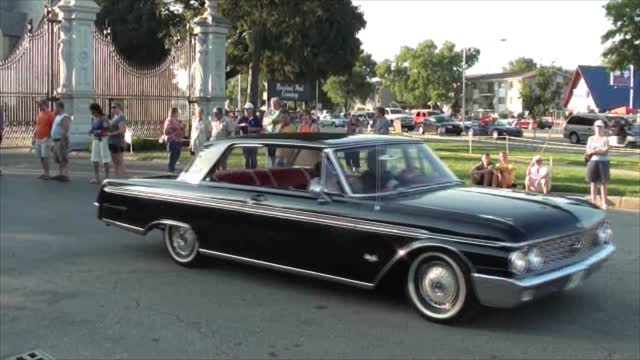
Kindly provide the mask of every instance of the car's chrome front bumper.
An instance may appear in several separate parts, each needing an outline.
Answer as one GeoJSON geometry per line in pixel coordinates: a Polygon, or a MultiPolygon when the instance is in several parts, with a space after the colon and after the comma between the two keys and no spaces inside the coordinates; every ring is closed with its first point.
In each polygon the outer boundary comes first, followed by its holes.
{"type": "Polygon", "coordinates": [[[479,274],[472,274],[472,280],[478,301],[485,306],[504,308],[510,308],[559,291],[570,289],[577,286],[585,279],[598,270],[601,266],[615,250],[615,246],[607,243],[591,256],[577,263],[542,274],[520,279],[512,279],[479,274]]]}

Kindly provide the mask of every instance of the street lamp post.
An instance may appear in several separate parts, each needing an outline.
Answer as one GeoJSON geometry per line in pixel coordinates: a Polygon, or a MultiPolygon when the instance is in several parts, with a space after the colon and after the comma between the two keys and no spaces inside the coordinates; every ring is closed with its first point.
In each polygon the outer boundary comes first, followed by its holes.
{"type": "Polygon", "coordinates": [[[465,76],[466,60],[466,47],[463,47],[462,62],[462,102],[461,107],[462,115],[462,119],[463,123],[466,119],[465,120],[466,114],[465,108],[466,102],[466,80],[465,76]]]}

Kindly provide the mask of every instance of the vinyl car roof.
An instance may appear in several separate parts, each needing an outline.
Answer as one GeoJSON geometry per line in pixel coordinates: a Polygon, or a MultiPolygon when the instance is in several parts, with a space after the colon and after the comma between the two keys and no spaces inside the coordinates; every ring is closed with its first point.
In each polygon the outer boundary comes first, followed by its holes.
{"type": "Polygon", "coordinates": [[[215,145],[241,143],[245,144],[249,143],[291,145],[306,146],[324,148],[335,148],[347,146],[352,146],[378,144],[403,143],[412,142],[421,143],[421,140],[398,136],[375,135],[361,134],[354,135],[323,133],[296,133],[292,134],[271,134],[249,135],[231,138],[224,140],[215,141],[215,145]]]}

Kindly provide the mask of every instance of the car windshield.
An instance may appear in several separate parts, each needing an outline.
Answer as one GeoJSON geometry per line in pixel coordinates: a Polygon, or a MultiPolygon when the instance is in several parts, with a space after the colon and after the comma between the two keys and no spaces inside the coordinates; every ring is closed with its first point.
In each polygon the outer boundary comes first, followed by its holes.
{"type": "Polygon", "coordinates": [[[389,113],[392,114],[403,114],[403,111],[400,109],[389,109],[389,113]]]}
{"type": "Polygon", "coordinates": [[[449,118],[445,116],[433,116],[432,119],[434,119],[435,122],[440,123],[452,122],[453,121],[449,118]]]}
{"type": "Polygon", "coordinates": [[[407,191],[411,189],[423,188],[436,185],[454,183],[460,181],[439,159],[424,143],[402,143],[400,144],[374,145],[337,151],[336,155],[341,169],[353,194],[359,195],[407,191]]]}
{"type": "Polygon", "coordinates": [[[332,114],[331,117],[333,119],[343,118],[343,116],[339,114],[332,114]]]}
{"type": "Polygon", "coordinates": [[[507,120],[496,120],[494,123],[495,126],[510,126],[510,122],[507,120]]]}

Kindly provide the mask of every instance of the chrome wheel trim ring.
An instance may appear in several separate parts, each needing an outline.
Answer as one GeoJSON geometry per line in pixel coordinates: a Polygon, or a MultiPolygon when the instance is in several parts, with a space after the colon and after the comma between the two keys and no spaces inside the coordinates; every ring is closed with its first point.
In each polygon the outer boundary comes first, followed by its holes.
{"type": "MultiPolygon", "coordinates": [[[[467,287],[464,275],[459,265],[452,259],[448,256],[440,253],[430,252],[422,255],[413,262],[410,268],[408,276],[408,288],[409,296],[420,312],[430,317],[438,319],[447,319],[453,317],[460,312],[464,305],[467,295],[467,287]],[[454,281],[455,285],[450,282],[448,284],[448,290],[444,290],[442,286],[436,286],[430,290],[424,286],[435,285],[438,278],[441,279],[448,279],[445,281],[454,281]],[[432,262],[423,265],[423,260],[429,258],[435,258],[432,262]],[[445,299],[442,302],[437,301],[445,299]]],[[[441,280],[440,285],[445,285],[441,280]]]]}
{"type": "Polygon", "coordinates": [[[195,258],[198,253],[199,247],[199,242],[196,233],[190,228],[182,226],[166,225],[165,228],[165,243],[173,259],[181,263],[189,263],[195,258]]]}

